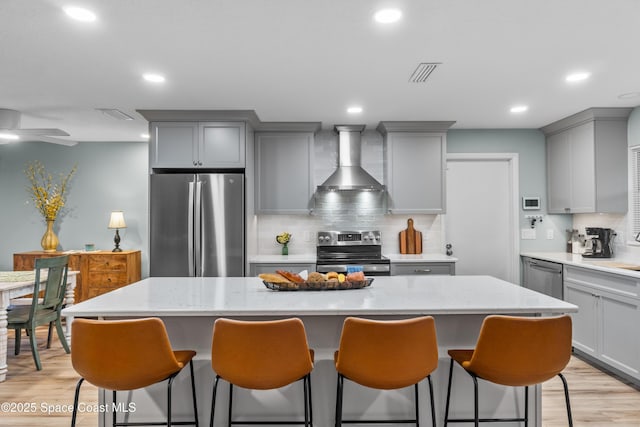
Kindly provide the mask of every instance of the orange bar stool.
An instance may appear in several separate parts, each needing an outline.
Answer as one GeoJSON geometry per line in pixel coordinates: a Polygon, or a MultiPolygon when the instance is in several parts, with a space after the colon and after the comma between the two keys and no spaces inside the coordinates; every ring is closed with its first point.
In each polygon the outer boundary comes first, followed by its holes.
{"type": "Polygon", "coordinates": [[[210,427],[214,425],[217,386],[220,379],[227,381],[229,386],[228,425],[243,424],[302,424],[312,427],[312,408],[310,374],[313,368],[313,351],[309,349],[305,329],[302,321],[297,318],[269,321],[242,321],[220,318],[214,322],[212,344],[212,367],[216,374],[213,388],[210,427]],[[280,388],[300,380],[303,380],[304,408],[304,421],[234,421],[232,417],[233,385],[248,389],[267,390],[280,388]]]}
{"type": "Polygon", "coordinates": [[[475,349],[469,350],[448,350],[451,360],[445,415],[445,427],[450,423],[474,423],[476,427],[481,422],[524,422],[528,427],[528,387],[539,384],[558,375],[563,382],[569,426],[573,426],[567,381],[561,373],[570,360],[572,345],[572,324],[570,315],[545,318],[533,318],[492,315],[484,319],[475,349]],[[497,384],[516,387],[524,385],[524,416],[519,418],[479,418],[478,401],[478,378],[497,384]],[[454,361],[458,364],[472,377],[474,384],[474,419],[448,419],[454,361]]]}
{"type": "Polygon", "coordinates": [[[436,426],[435,417],[433,387],[430,375],[438,366],[438,353],[435,323],[433,317],[425,316],[411,319],[388,321],[380,321],[350,317],[345,320],[341,335],[339,349],[334,356],[335,366],[338,373],[336,403],[335,426],[339,427],[344,423],[414,423],[419,427],[418,392],[418,383],[424,379],[428,379],[430,395],[432,426],[436,426]],[[415,419],[383,420],[342,420],[343,386],[345,378],[366,387],[384,390],[398,389],[414,385],[415,409],[415,419]]]}
{"type": "Polygon", "coordinates": [[[172,350],[164,324],[159,318],[110,321],[90,320],[77,318],[72,324],[71,358],[73,367],[81,377],[76,386],[71,426],[75,427],[80,388],[85,380],[98,387],[112,391],[113,404],[116,402],[116,391],[127,391],[146,387],[167,379],[167,422],[133,423],[116,422],[117,411],[113,411],[112,426],[143,425],[198,425],[197,409],[194,376],[192,360],[197,352],[189,350],[172,350]],[[172,382],[187,363],[190,367],[191,382],[194,416],[194,421],[172,422],[171,405],[172,382]]]}

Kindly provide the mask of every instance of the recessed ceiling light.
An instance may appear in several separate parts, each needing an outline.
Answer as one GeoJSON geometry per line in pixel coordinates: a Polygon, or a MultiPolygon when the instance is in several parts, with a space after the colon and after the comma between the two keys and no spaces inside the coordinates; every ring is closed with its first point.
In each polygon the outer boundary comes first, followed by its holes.
{"type": "Polygon", "coordinates": [[[150,135],[146,133],[142,133],[144,134],[140,134],[140,137],[144,139],[149,139],[150,137],[150,135]]]}
{"type": "Polygon", "coordinates": [[[13,140],[18,140],[19,138],[19,136],[11,133],[7,133],[3,132],[1,133],[0,134],[0,139],[13,140]]]}
{"type": "Polygon", "coordinates": [[[159,74],[151,73],[145,73],[144,75],[143,73],[143,78],[147,81],[154,83],[161,83],[165,82],[165,77],[159,74]]]}
{"type": "Polygon", "coordinates": [[[528,106],[524,105],[519,105],[511,108],[510,111],[512,113],[522,113],[527,111],[528,110],[528,106]]]}
{"type": "Polygon", "coordinates": [[[73,19],[78,21],[85,22],[92,22],[96,20],[97,16],[90,10],[78,7],[68,6],[63,9],[66,14],[73,19]]]}
{"type": "Polygon", "coordinates": [[[374,18],[376,22],[381,23],[393,23],[399,21],[402,15],[401,11],[397,9],[383,9],[378,11],[374,14],[374,18]]]}
{"type": "Polygon", "coordinates": [[[363,108],[359,106],[353,106],[348,108],[347,107],[347,112],[351,114],[357,114],[362,112],[363,110],[363,108]]]}
{"type": "Polygon", "coordinates": [[[589,78],[590,77],[590,73],[586,72],[576,72],[578,73],[573,73],[566,76],[565,80],[570,83],[583,81],[589,78]]]}
{"type": "Polygon", "coordinates": [[[630,99],[638,97],[640,97],[640,92],[632,92],[628,93],[622,94],[617,97],[620,99],[630,99]]]}

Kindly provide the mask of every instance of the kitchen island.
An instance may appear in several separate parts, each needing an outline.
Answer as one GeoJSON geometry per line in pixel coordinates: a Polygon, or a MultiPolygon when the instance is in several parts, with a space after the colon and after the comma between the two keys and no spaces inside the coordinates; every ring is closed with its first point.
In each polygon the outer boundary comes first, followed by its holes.
{"type": "MultiPolygon", "coordinates": [[[[488,276],[444,276],[411,276],[377,277],[369,288],[337,291],[310,291],[282,292],[269,290],[256,278],[149,278],[76,305],[62,311],[66,317],[96,317],[109,319],[157,316],[164,320],[174,349],[187,348],[196,350],[196,378],[201,422],[208,421],[213,377],[210,362],[212,327],[216,317],[229,317],[238,319],[261,320],[297,316],[304,321],[310,346],[315,350],[315,366],[312,376],[314,426],[321,427],[333,425],[335,402],[336,375],[333,366],[333,352],[337,349],[342,323],[347,316],[360,316],[378,319],[396,319],[431,314],[436,320],[440,359],[439,367],[432,376],[435,388],[435,401],[438,420],[442,421],[447,382],[448,348],[473,348],[483,319],[487,314],[508,314],[528,316],[545,316],[578,311],[576,306],[488,276]]],[[[346,381],[344,414],[364,414],[369,417],[408,416],[412,410],[412,389],[384,392],[362,388],[346,381]]],[[[302,390],[299,384],[275,391],[251,392],[239,389],[234,397],[234,405],[241,414],[277,417],[302,407],[302,390]]],[[[502,416],[514,413],[514,400],[523,401],[522,392],[483,383],[480,404],[481,415],[502,416]]],[[[164,387],[153,387],[124,395],[136,403],[137,411],[128,415],[133,422],[146,417],[164,407],[164,387]]],[[[472,413],[472,388],[468,375],[457,372],[451,411],[453,416],[467,416],[472,413]]],[[[174,414],[188,414],[190,407],[188,374],[181,374],[174,383],[174,414]]],[[[540,387],[530,394],[532,425],[540,425],[540,387]]],[[[420,413],[425,425],[429,425],[428,386],[420,384],[420,413]]],[[[226,421],[226,409],[217,413],[217,422],[226,421]]],[[[218,404],[226,405],[227,396],[221,393],[218,404]]],[[[111,414],[99,414],[107,419],[111,414]]]]}

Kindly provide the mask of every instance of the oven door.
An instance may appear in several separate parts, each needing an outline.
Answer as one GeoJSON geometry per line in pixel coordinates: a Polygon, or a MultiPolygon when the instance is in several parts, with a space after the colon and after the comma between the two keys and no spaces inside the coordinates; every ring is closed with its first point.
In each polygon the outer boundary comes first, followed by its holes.
{"type": "Polygon", "coordinates": [[[335,263],[317,263],[316,267],[318,272],[323,273],[333,272],[342,273],[346,274],[347,270],[347,266],[360,265],[363,267],[363,271],[366,276],[390,276],[390,263],[370,264],[350,264],[337,262],[335,263]]]}

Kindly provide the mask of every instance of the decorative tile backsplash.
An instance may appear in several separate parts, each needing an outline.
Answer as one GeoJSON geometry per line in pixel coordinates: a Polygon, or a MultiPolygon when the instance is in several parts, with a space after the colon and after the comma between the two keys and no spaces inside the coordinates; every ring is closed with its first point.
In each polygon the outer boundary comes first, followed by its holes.
{"type": "Polygon", "coordinates": [[[636,259],[640,262],[640,246],[627,245],[627,241],[633,240],[633,236],[627,235],[627,215],[621,214],[573,214],[573,228],[579,230],[579,233],[585,235],[585,227],[600,227],[614,229],[617,235],[614,241],[614,246],[613,251],[615,257],[621,258],[636,259]]]}
{"type": "Polygon", "coordinates": [[[285,230],[293,235],[289,245],[289,255],[302,254],[315,254],[317,232],[323,230],[370,230],[377,229],[381,231],[383,246],[383,254],[399,253],[399,232],[407,228],[407,218],[413,218],[415,229],[421,231],[423,236],[423,253],[443,253],[443,223],[441,215],[380,215],[368,220],[362,218],[349,224],[346,220],[339,225],[329,222],[325,218],[311,215],[259,215],[257,219],[258,241],[258,254],[262,255],[271,254],[279,254],[281,247],[275,240],[275,236],[285,230]]]}

